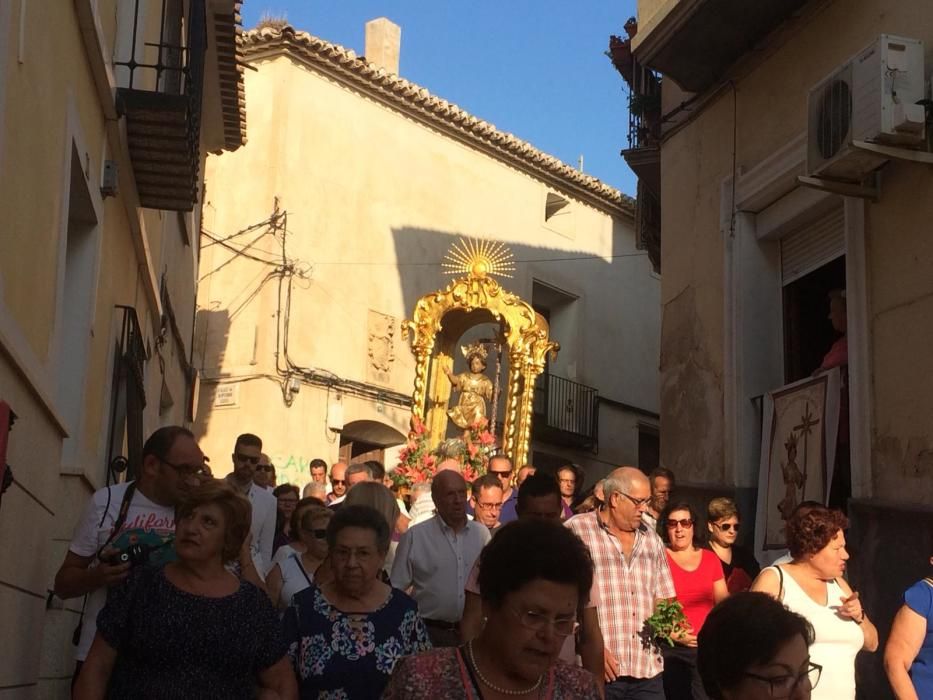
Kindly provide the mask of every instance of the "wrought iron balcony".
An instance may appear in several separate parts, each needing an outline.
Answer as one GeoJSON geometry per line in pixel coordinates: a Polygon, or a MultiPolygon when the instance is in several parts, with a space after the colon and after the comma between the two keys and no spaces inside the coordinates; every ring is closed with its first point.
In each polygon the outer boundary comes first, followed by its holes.
{"type": "Polygon", "coordinates": [[[135,0],[130,57],[115,62],[119,79],[126,79],[125,86],[117,90],[117,109],[125,117],[129,149],[141,203],[143,207],[189,212],[197,201],[200,160],[201,105],[207,37],[205,0],[189,0],[187,17],[183,12],[184,3],[180,0],[161,0],[158,42],[147,41],[146,19],[153,15],[151,4],[135,0]]]}
{"type": "Polygon", "coordinates": [[[598,441],[598,390],[592,387],[550,374],[544,374],[538,377],[534,398],[533,411],[534,415],[533,430],[533,438],[556,444],[595,449],[598,441]]]}

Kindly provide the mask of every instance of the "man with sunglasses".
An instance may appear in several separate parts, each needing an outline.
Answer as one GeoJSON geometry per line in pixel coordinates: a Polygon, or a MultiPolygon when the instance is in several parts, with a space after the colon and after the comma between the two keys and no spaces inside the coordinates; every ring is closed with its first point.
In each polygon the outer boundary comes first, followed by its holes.
{"type": "Polygon", "coordinates": [[[509,457],[501,453],[489,459],[487,473],[498,478],[502,487],[502,506],[499,516],[500,525],[516,520],[518,516],[516,511],[517,497],[517,489],[512,487],[512,476],[513,466],[509,457]]]}
{"type": "Polygon", "coordinates": [[[74,633],[76,675],[88,653],[96,631],[97,616],[106,601],[108,588],[121,583],[128,575],[133,563],[115,561],[114,557],[135,544],[137,552],[144,548],[149,565],[160,565],[174,559],[175,508],[189,488],[210,477],[203,454],[190,431],[180,426],[166,426],[155,431],[144,444],[141,462],[136,471],[134,480],[108,486],[94,493],[77,525],[68,552],[55,578],[54,593],[62,599],[86,596],[81,619],[74,633]]]}
{"type": "Polygon", "coordinates": [[[234,470],[225,478],[229,484],[249,498],[252,509],[250,549],[255,567],[260,577],[264,577],[272,563],[277,507],[277,499],[271,492],[255,483],[255,474],[262,458],[262,440],[254,434],[244,433],[237,437],[231,457],[234,470]]]}
{"type": "Polygon", "coordinates": [[[607,700],[634,698],[641,700],[665,700],[662,678],[663,661],[657,650],[643,644],[641,635],[645,620],[653,614],[657,602],[674,598],[675,592],[663,544],[658,534],[644,524],[643,517],[651,498],[651,486],[643,471],[633,467],[622,467],[612,472],[603,482],[604,506],[599,510],[574,516],[565,524],[587,544],[594,562],[594,580],[599,590],[598,619],[604,643],[605,696],[607,700]]]}

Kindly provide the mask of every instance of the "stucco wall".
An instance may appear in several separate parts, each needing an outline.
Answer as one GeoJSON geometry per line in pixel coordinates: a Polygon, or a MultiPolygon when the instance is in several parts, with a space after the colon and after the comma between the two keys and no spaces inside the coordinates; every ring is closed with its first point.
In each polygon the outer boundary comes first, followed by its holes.
{"type": "MultiPolygon", "coordinates": [[[[881,33],[897,34],[926,40],[928,66],[933,45],[933,18],[924,2],[872,1],[857,5],[840,1],[830,3],[791,27],[780,45],[771,45],[741,67],[734,91],[728,86],[685,127],[669,136],[662,147],[662,254],[664,260],[661,383],[662,409],[662,462],[691,482],[730,482],[734,465],[723,465],[724,439],[722,417],[724,357],[724,284],[724,234],[719,223],[723,182],[733,174],[732,151],[735,143],[735,173],[740,177],[806,130],[807,90],[881,33]]],[[[933,324],[930,320],[933,254],[927,229],[933,205],[929,168],[895,161],[883,169],[881,200],[868,206],[866,282],[870,312],[871,413],[873,418],[872,484],[875,494],[905,502],[924,502],[933,498],[933,482],[929,479],[931,430],[927,416],[931,388],[926,349],[933,338],[933,324]]]]}
{"type": "MultiPolygon", "coordinates": [[[[0,507],[0,615],[5,633],[0,660],[0,686],[3,697],[66,697],[73,668],[71,637],[81,606],[81,599],[45,603],[53,578],[65,554],[75,523],[90,493],[105,483],[114,347],[120,336],[122,315],[114,305],[136,307],[145,341],[154,353],[146,368],[147,405],[143,420],[145,433],[164,423],[185,421],[185,382],[182,353],[191,351],[197,249],[185,244],[176,212],[143,211],[143,234],[156,275],[164,271],[186,350],[180,350],[171,336],[163,349],[165,385],[175,404],[161,411],[162,374],[155,352],[155,331],[160,312],[152,305],[128,217],[140,215],[123,193],[103,200],[99,190],[103,161],[113,158],[124,172],[132,172],[131,163],[109,149],[104,112],[77,21],[76,4],[0,2],[0,209],[4,217],[0,246],[0,398],[10,403],[19,418],[11,434],[8,458],[16,478],[0,507]],[[91,218],[82,277],[87,304],[79,328],[71,336],[62,331],[75,308],[64,284],[70,191],[73,182],[89,194],[91,218]],[[75,379],[74,394],[63,392],[63,384],[75,379]],[[74,149],[79,167],[71,167],[74,149]]],[[[115,2],[96,2],[107,61],[115,33],[115,2]]]]}
{"type": "MultiPolygon", "coordinates": [[[[602,395],[652,411],[657,411],[658,282],[645,255],[636,250],[631,225],[576,199],[552,221],[544,222],[545,198],[554,188],[281,55],[255,62],[258,72],[247,71],[246,86],[250,115],[247,147],[208,160],[205,228],[223,237],[269,217],[276,197],[287,218],[286,252],[309,277],[295,281],[290,318],[289,355],[291,362],[411,395],[413,384],[413,358],[397,324],[410,315],[417,298],[448,284],[439,264],[450,245],[462,235],[506,242],[520,263],[513,279],[503,279],[503,286],[531,302],[534,281],[545,282],[576,299],[564,328],[558,374],[598,388],[602,395]],[[373,380],[368,355],[370,310],[392,317],[394,358],[389,374],[373,380]],[[555,257],[588,259],[541,262],[555,257]]],[[[206,278],[200,287],[197,349],[207,378],[264,375],[275,377],[276,315],[279,307],[277,280],[258,288],[269,267],[242,257],[206,278]]],[[[269,378],[240,385],[240,409],[213,410],[202,401],[198,423],[208,452],[227,455],[238,426],[247,424],[266,439],[270,452],[329,457],[337,448],[320,428],[326,404],[311,387],[303,388],[290,409],[283,405],[281,391],[269,378]],[[281,429],[296,422],[308,430],[281,429]]],[[[363,402],[345,405],[344,421],[377,419],[406,433],[407,412],[388,406],[382,415],[364,416],[363,402]]],[[[204,246],[201,277],[228,261],[232,252],[218,245],[204,246]]],[[[250,249],[281,257],[281,241],[267,234],[250,249]]],[[[249,244],[257,235],[251,232],[235,239],[237,245],[249,244]]]]}

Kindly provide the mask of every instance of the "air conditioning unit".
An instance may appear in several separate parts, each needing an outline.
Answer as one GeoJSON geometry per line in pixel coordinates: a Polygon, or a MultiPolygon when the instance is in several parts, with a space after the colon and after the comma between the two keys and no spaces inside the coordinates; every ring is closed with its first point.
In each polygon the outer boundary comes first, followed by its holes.
{"type": "Polygon", "coordinates": [[[924,141],[925,107],[916,103],[925,98],[924,51],[922,41],[882,34],[879,38],[811,89],[808,98],[808,139],[807,170],[809,175],[859,183],[888,159],[885,155],[858,148],[855,144],[863,142],[905,147],[920,147],[924,141]]]}

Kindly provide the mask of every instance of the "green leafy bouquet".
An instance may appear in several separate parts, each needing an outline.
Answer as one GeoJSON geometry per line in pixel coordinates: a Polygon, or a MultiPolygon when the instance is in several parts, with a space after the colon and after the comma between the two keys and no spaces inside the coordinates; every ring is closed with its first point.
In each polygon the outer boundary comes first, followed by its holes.
{"type": "Polygon", "coordinates": [[[654,612],[645,622],[649,637],[656,642],[663,641],[672,647],[675,645],[674,636],[688,628],[688,623],[681,604],[676,600],[659,600],[654,612]]]}

